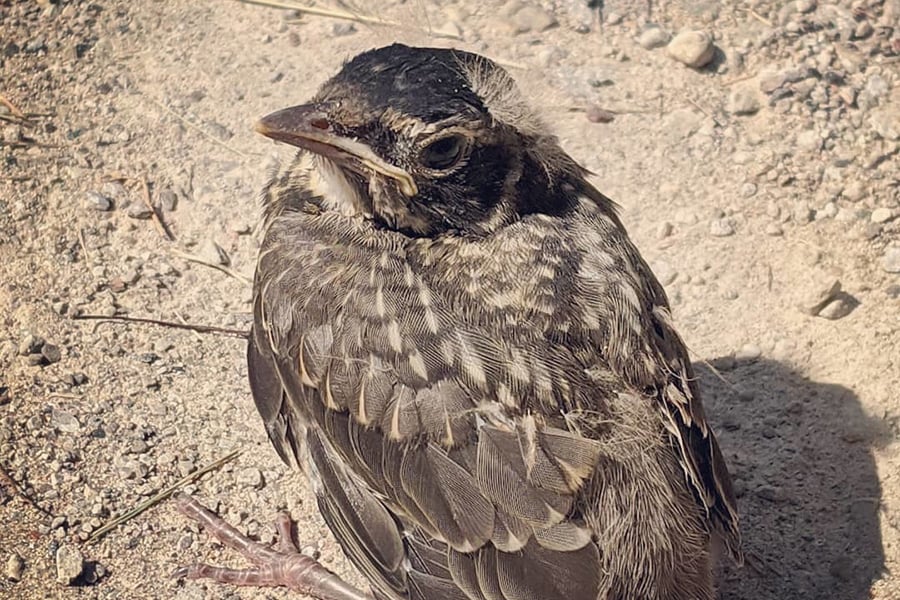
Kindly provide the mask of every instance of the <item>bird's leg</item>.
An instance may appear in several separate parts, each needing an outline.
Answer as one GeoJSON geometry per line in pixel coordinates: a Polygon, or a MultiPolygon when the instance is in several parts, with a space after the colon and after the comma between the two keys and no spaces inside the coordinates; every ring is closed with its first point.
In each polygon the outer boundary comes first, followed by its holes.
{"type": "Polygon", "coordinates": [[[195,564],[177,569],[172,576],[191,579],[206,578],[232,585],[270,587],[283,586],[320,600],[373,600],[372,596],[351,586],[311,558],[300,553],[292,538],[290,517],[284,513],[280,513],[275,523],[279,538],[275,548],[251,540],[189,495],[182,493],[175,495],[176,506],[182,514],[200,523],[213,536],[225,545],[239,552],[256,566],[246,569],[233,569],[202,564],[195,564]]]}

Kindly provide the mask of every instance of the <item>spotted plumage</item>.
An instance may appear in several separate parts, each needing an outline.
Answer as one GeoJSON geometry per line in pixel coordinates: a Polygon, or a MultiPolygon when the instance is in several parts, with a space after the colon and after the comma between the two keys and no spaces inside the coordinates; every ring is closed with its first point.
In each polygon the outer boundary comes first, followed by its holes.
{"type": "Polygon", "coordinates": [[[491,61],[465,52],[393,45],[354,57],[306,106],[287,109],[262,120],[260,132],[304,149],[265,189],[264,239],[255,280],[255,316],[248,355],[252,394],[276,450],[309,474],[322,513],[352,563],[364,574],[378,600],[678,600],[713,599],[711,543],[717,539],[740,561],[740,542],[730,477],[705,418],[686,349],[673,326],[665,293],[625,232],[612,202],[598,191],[526,105],[509,76],[491,61]]]}

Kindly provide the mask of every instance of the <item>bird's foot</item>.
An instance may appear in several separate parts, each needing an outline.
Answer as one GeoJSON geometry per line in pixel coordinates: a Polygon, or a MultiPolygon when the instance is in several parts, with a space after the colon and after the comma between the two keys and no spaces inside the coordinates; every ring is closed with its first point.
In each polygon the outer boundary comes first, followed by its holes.
{"type": "Polygon", "coordinates": [[[173,577],[192,579],[206,578],[222,583],[243,586],[274,587],[283,586],[321,600],[373,600],[371,596],[351,586],[310,557],[301,554],[291,535],[292,521],[286,513],[280,513],[275,523],[279,540],[274,548],[252,540],[240,532],[189,495],[181,493],[174,496],[178,510],[187,517],[200,523],[213,536],[226,546],[237,551],[256,566],[246,569],[234,569],[203,564],[196,564],[179,568],[173,573],[173,577]]]}

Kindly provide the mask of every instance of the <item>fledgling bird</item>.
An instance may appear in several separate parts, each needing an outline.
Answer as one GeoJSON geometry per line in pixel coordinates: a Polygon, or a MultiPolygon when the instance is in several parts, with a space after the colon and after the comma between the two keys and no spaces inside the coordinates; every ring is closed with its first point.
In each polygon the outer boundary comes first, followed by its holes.
{"type": "MultiPolygon", "coordinates": [[[[301,148],[294,162],[274,178],[264,192],[264,237],[254,282],[254,322],[248,352],[250,382],[255,403],[278,454],[307,472],[322,514],[344,551],[381,600],[712,600],[713,546],[722,546],[740,563],[740,535],[729,473],[705,417],[685,346],[673,326],[665,292],[627,235],[611,201],[587,182],[587,172],[562,150],[501,66],[465,51],[394,45],[359,54],[322,87],[310,103],[265,116],[256,128],[263,135],[301,148]]],[[[289,547],[287,526],[278,552],[252,543],[185,496],[180,503],[224,541],[244,551],[258,566],[246,573],[195,564],[179,573],[245,584],[284,584],[324,600],[371,599],[289,547]]]]}

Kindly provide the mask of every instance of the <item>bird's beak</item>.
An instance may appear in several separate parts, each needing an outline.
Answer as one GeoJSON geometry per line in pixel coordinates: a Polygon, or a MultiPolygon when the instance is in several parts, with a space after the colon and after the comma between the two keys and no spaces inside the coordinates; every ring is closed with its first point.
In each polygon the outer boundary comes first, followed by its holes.
{"type": "Polygon", "coordinates": [[[272,139],[293,145],[339,162],[355,161],[374,171],[397,181],[401,192],[408,197],[415,196],[418,191],[414,180],[408,172],[386,161],[373,152],[370,147],[358,141],[337,135],[333,131],[328,115],[316,104],[290,107],[265,116],[255,126],[256,131],[272,139]]]}

